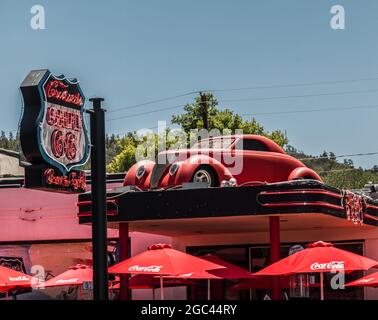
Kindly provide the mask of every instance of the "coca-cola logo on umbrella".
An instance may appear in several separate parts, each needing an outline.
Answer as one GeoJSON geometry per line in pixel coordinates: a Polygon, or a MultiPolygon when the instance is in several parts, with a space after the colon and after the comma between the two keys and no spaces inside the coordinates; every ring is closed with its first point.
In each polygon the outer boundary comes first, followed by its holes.
{"type": "Polygon", "coordinates": [[[79,279],[77,278],[73,278],[69,279],[60,279],[55,282],[57,284],[69,284],[78,282],[79,279]]]}
{"type": "Polygon", "coordinates": [[[19,276],[17,277],[8,277],[8,280],[12,282],[26,281],[30,280],[25,276],[19,276]]]}
{"type": "Polygon", "coordinates": [[[322,263],[316,262],[311,265],[310,268],[312,270],[340,270],[344,269],[344,261],[330,261],[332,262],[322,263]]]}
{"type": "Polygon", "coordinates": [[[143,266],[136,265],[129,267],[129,271],[143,272],[147,272],[156,273],[160,272],[163,267],[163,266],[154,265],[150,266],[143,266]]]}

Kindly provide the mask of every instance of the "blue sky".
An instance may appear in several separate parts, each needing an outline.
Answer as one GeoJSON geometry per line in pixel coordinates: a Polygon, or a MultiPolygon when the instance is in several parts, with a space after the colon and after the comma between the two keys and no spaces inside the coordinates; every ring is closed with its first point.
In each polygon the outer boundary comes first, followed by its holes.
{"type": "MultiPolygon", "coordinates": [[[[296,0],[234,1],[208,0],[175,1],[171,0],[149,1],[109,1],[69,0],[63,1],[21,0],[0,0],[0,74],[1,107],[0,130],[16,130],[21,110],[21,98],[17,87],[31,69],[48,68],[53,72],[79,78],[84,92],[88,97],[98,95],[105,97],[107,110],[115,109],[197,90],[249,87],[359,79],[378,78],[378,2],[374,0],[356,1],[329,0],[325,1],[296,0]],[[346,30],[331,30],[329,22],[331,18],[330,7],[336,4],[344,5],[346,13],[346,30]],[[46,30],[32,30],[30,26],[31,7],[36,4],[44,5],[46,13],[46,30]]],[[[377,135],[378,107],[367,108],[323,112],[256,115],[256,119],[269,130],[279,129],[286,130],[291,145],[315,155],[327,149],[339,155],[378,151],[377,135]]],[[[220,102],[220,108],[229,107],[242,114],[247,114],[378,105],[378,90],[378,80],[371,80],[306,86],[223,92],[215,94],[219,100],[252,99],[247,101],[220,102]],[[344,92],[340,94],[296,98],[264,99],[274,97],[322,94],[344,92]],[[356,93],[350,91],[369,91],[356,93]]],[[[107,132],[121,133],[140,128],[156,126],[158,120],[170,120],[171,115],[181,110],[175,109],[107,122],[107,132]]],[[[192,102],[192,95],[107,115],[109,119],[192,102]]],[[[355,164],[368,167],[378,163],[378,155],[366,157],[353,157],[355,164]]]]}

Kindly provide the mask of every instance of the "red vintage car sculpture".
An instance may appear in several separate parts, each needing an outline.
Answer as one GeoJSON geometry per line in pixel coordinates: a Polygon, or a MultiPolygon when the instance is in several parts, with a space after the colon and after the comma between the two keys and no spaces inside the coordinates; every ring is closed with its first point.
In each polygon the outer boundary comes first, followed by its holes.
{"type": "Polygon", "coordinates": [[[269,183],[300,179],[312,179],[322,181],[317,173],[307,167],[300,161],[289,155],[277,144],[268,138],[257,135],[233,135],[231,136],[222,136],[203,139],[188,149],[180,149],[164,151],[159,153],[157,163],[149,160],[139,161],[128,170],[124,183],[125,186],[136,186],[143,190],[169,187],[181,185],[188,182],[203,182],[213,187],[220,186],[223,181],[230,181],[234,184],[241,185],[260,183],[269,183]]]}

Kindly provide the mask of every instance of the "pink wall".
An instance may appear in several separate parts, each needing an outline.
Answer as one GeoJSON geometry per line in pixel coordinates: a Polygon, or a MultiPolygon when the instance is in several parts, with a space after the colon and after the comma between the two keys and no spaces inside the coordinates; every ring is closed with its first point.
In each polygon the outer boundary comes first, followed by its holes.
{"type": "MultiPolygon", "coordinates": [[[[86,244],[80,243],[71,243],[53,244],[53,250],[50,245],[33,245],[32,249],[23,246],[1,245],[1,254],[7,256],[22,256],[28,273],[32,265],[41,265],[46,269],[52,270],[55,275],[64,271],[78,259],[91,259],[91,253],[85,249],[90,244],[91,234],[91,227],[86,225],[79,225],[77,215],[77,207],[78,195],[53,193],[22,188],[0,189],[0,243],[59,240],[87,240],[86,244]]],[[[147,246],[156,243],[170,243],[170,238],[136,232],[130,234],[132,255],[146,250],[147,246]]],[[[151,290],[134,290],[133,299],[152,299],[151,290]]],[[[118,238],[118,230],[108,228],[108,236],[112,238],[118,238]]],[[[170,288],[165,291],[167,298],[174,299],[174,293],[170,288]]],[[[53,297],[57,296],[59,290],[45,292],[53,297]]],[[[110,188],[122,185],[120,184],[107,185],[110,188]]],[[[156,296],[159,297],[159,290],[156,290],[156,296]]]]}
{"type": "MultiPolygon", "coordinates": [[[[47,192],[21,188],[11,188],[7,189],[0,189],[0,242],[53,240],[68,240],[91,239],[91,226],[79,225],[77,215],[77,195],[60,194],[51,192],[47,192]]],[[[108,237],[118,237],[118,230],[109,230],[108,237]]]]}

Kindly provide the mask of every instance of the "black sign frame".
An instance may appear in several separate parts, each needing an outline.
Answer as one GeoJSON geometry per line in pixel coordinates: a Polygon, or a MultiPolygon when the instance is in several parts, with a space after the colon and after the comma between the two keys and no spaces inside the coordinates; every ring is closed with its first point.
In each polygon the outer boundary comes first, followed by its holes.
{"type": "Polygon", "coordinates": [[[63,75],[55,76],[47,69],[33,70],[26,76],[20,87],[24,105],[20,123],[20,139],[22,152],[26,160],[30,165],[25,167],[25,187],[60,192],[85,192],[85,174],[78,169],[88,161],[90,153],[90,146],[89,137],[84,115],[85,111],[85,98],[77,79],[68,79],[63,75]]]}

